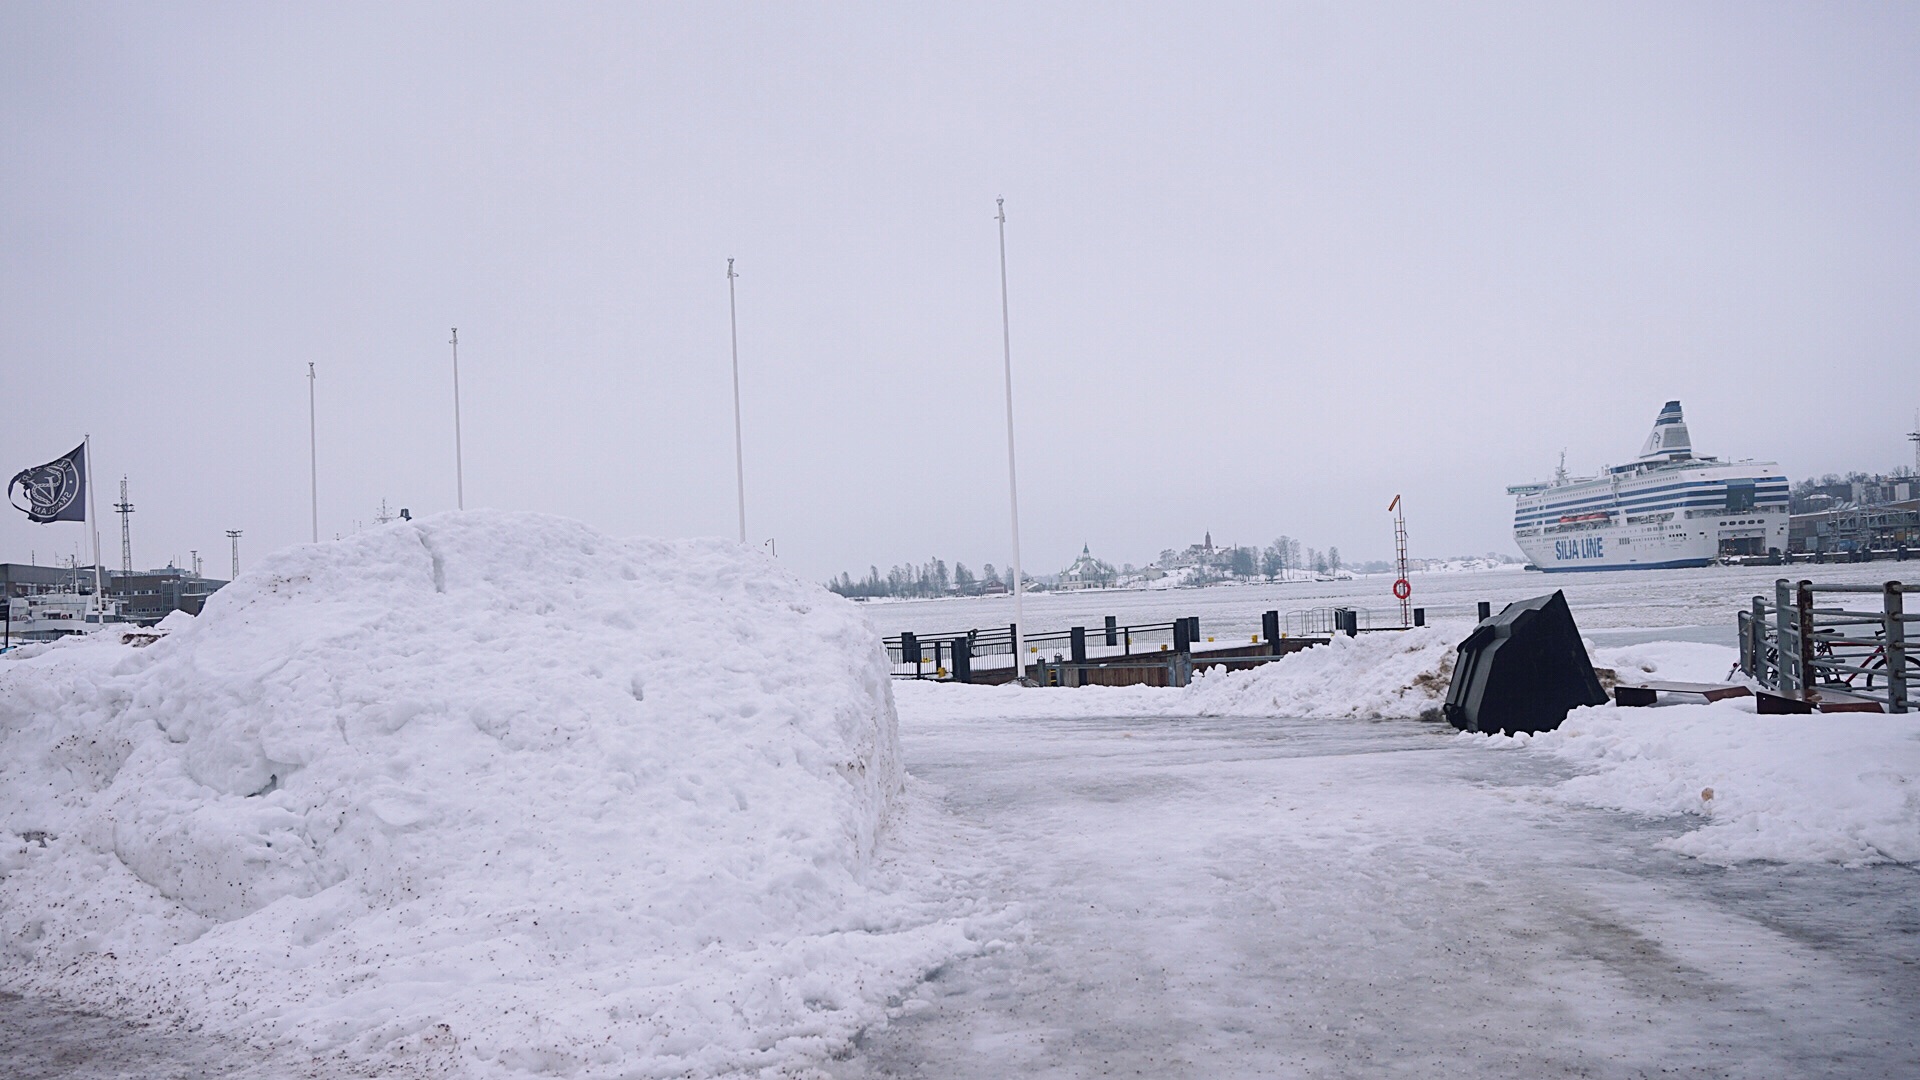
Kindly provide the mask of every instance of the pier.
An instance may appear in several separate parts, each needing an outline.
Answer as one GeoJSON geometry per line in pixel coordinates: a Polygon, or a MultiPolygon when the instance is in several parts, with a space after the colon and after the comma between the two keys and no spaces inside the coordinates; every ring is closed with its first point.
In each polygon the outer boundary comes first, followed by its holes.
{"type": "MultiPolygon", "coordinates": [[[[1260,633],[1224,641],[1203,635],[1197,615],[1157,623],[1121,625],[1115,616],[1106,616],[1100,625],[1024,634],[1027,656],[1015,660],[1016,626],[1010,625],[934,634],[906,632],[884,638],[896,678],[1000,685],[1022,677],[1039,686],[1187,686],[1195,672],[1222,666],[1240,668],[1256,666],[1329,641],[1332,635],[1403,630],[1404,625],[1376,626],[1366,609],[1331,607],[1285,612],[1270,610],[1262,614],[1260,633]]],[[[1425,625],[1425,608],[1412,609],[1412,626],[1425,625]]]]}

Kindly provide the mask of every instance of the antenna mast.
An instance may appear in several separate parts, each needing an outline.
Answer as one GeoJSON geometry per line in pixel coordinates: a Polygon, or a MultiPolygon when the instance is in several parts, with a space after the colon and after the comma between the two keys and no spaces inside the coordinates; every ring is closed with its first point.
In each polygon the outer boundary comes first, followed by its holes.
{"type": "Polygon", "coordinates": [[[243,530],[227,530],[226,535],[230,538],[232,547],[232,568],[230,580],[237,579],[240,567],[239,554],[239,542],[243,530]]]}
{"type": "Polygon", "coordinates": [[[1914,431],[1910,432],[1907,437],[1915,445],[1915,469],[1916,475],[1920,475],[1920,410],[1917,410],[1915,416],[1914,431]]]}
{"type": "Polygon", "coordinates": [[[1395,533],[1397,576],[1392,590],[1401,607],[1403,628],[1411,627],[1411,585],[1408,577],[1407,534],[1404,518],[1404,509],[1401,496],[1397,493],[1387,510],[1395,513],[1395,533]]]}
{"type": "Polygon", "coordinates": [[[120,501],[114,505],[114,510],[121,515],[122,545],[122,564],[123,576],[131,577],[133,570],[130,541],[130,515],[135,509],[129,500],[128,479],[124,474],[120,484],[120,501]]]}

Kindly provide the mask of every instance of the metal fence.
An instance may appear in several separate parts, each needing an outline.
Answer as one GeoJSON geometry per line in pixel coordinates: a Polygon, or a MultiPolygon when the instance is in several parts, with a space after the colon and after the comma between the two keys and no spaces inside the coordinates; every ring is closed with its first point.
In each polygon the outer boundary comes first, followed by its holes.
{"type": "Polygon", "coordinates": [[[1920,620],[1920,613],[1904,612],[1904,594],[1920,586],[1894,581],[1880,585],[1828,584],[1777,579],[1774,597],[1754,596],[1749,610],[1739,612],[1740,669],[1762,687],[1791,698],[1876,703],[1889,713],[1906,713],[1912,706],[1918,660],[1907,648],[1908,624],[1920,620]],[[1879,603],[1860,603],[1855,597],[1877,596],[1879,603]]]}

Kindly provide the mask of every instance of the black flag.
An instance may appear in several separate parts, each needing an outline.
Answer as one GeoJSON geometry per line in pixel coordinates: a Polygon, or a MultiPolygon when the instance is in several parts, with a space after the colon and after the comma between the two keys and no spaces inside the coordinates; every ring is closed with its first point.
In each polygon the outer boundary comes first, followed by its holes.
{"type": "Polygon", "coordinates": [[[87,469],[84,443],[69,454],[43,465],[21,471],[9,483],[8,500],[17,508],[26,513],[32,522],[85,521],[87,469]],[[27,499],[24,505],[15,497],[16,490],[27,499]]]}

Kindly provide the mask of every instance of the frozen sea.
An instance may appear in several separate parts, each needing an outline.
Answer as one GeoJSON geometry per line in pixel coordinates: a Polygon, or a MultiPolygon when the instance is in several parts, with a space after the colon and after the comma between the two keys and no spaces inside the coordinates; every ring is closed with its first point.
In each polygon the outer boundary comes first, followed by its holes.
{"type": "MultiPolygon", "coordinates": [[[[1582,631],[1598,644],[1627,644],[1645,640],[1687,640],[1734,646],[1737,610],[1748,607],[1754,594],[1772,596],[1776,578],[1848,583],[1920,580],[1920,561],[1549,574],[1511,570],[1412,575],[1413,605],[1426,608],[1430,622],[1472,617],[1478,601],[1489,601],[1496,612],[1508,602],[1563,589],[1582,631]]],[[[1262,612],[1349,606],[1372,612],[1375,625],[1398,625],[1398,605],[1391,595],[1392,575],[1374,575],[1346,581],[1281,583],[1164,590],[1106,590],[1030,593],[1022,601],[1027,632],[1061,631],[1075,625],[1100,627],[1104,616],[1114,615],[1122,625],[1160,623],[1187,616],[1199,616],[1202,632],[1225,641],[1259,632],[1262,612]]],[[[868,603],[868,619],[883,636],[911,630],[925,638],[1012,623],[1014,601],[1009,597],[868,603]]]]}

